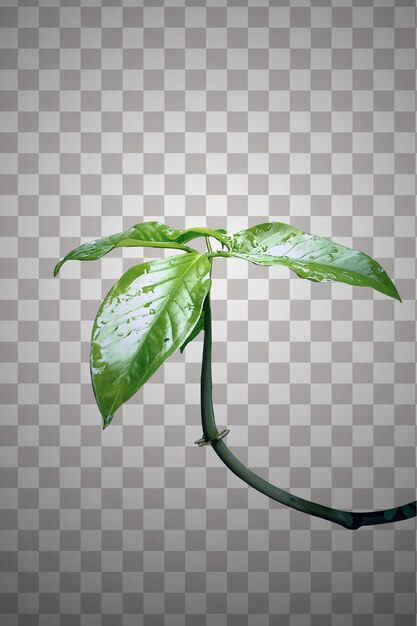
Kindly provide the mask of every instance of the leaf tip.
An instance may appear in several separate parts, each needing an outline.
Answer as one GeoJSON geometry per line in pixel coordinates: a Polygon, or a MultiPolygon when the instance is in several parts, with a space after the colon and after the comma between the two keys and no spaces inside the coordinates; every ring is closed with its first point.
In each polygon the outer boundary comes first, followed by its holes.
{"type": "Polygon", "coordinates": [[[62,265],[62,262],[60,262],[54,267],[53,276],[56,277],[59,272],[60,269],[62,265]]]}
{"type": "Polygon", "coordinates": [[[102,430],[105,430],[110,424],[112,420],[113,416],[114,415],[110,415],[106,417],[103,417],[103,421],[102,430]]]}
{"type": "Polygon", "coordinates": [[[391,280],[391,292],[389,295],[393,298],[397,300],[401,303],[402,303],[402,300],[398,291],[394,283],[391,280]]]}

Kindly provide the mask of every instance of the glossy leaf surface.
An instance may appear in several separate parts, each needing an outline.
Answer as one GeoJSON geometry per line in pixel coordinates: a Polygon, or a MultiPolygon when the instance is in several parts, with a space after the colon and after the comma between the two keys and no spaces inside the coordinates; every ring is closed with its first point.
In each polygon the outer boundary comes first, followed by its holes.
{"type": "Polygon", "coordinates": [[[175,230],[160,222],[154,221],[137,224],[126,231],[99,238],[81,245],[70,252],[55,266],[54,275],[55,277],[64,263],[69,260],[78,260],[83,261],[99,259],[118,247],[143,247],[172,248],[189,252],[194,250],[184,244],[198,237],[212,236],[224,245],[228,245],[228,238],[224,229],[213,230],[199,227],[182,230],[175,230]]]}
{"type": "Polygon", "coordinates": [[[386,272],[376,261],[366,254],[338,244],[328,239],[301,231],[283,223],[275,222],[261,224],[239,232],[232,236],[230,240],[230,253],[234,256],[245,259],[258,265],[273,265],[278,264],[285,265],[295,272],[299,277],[308,279],[312,281],[337,281],[356,286],[363,286],[370,287],[397,300],[401,301],[398,291],[386,272]]]}
{"type": "Polygon", "coordinates": [[[200,318],[204,299],[211,285],[210,273],[211,265],[207,256],[195,252],[147,262],[133,267],[126,272],[109,292],[99,310],[93,326],[90,363],[93,388],[103,420],[103,429],[111,422],[114,412],[125,402],[136,393],[168,357],[183,344],[200,318]]]}
{"type": "Polygon", "coordinates": [[[97,239],[83,244],[70,252],[57,264],[54,270],[55,277],[64,263],[69,260],[95,260],[101,258],[115,248],[122,247],[131,247],[135,246],[146,247],[153,247],[174,248],[190,252],[190,248],[175,240],[181,235],[183,231],[176,231],[158,221],[153,222],[146,222],[135,225],[126,231],[97,239]]]}
{"type": "Polygon", "coordinates": [[[181,346],[180,349],[181,354],[184,350],[187,344],[191,342],[204,328],[204,310],[202,310],[200,317],[189,336],[187,338],[181,346]]]}

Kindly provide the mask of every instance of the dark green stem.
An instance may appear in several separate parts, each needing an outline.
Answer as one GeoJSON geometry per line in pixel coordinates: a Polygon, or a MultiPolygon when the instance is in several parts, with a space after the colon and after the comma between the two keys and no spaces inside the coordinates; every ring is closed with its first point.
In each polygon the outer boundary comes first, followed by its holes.
{"type": "Polygon", "coordinates": [[[210,297],[209,292],[204,303],[204,333],[203,356],[201,379],[201,404],[202,424],[204,439],[209,442],[218,456],[231,471],[248,484],[262,493],[280,503],[303,512],[332,522],[351,530],[364,526],[390,523],[412,518],[416,516],[416,501],[394,508],[376,511],[360,512],[353,512],[340,510],[325,506],[293,495],[276,487],[253,472],[239,461],[231,452],[222,440],[215,440],[218,434],[218,430],[215,420],[212,399],[212,374],[211,369],[212,353],[212,331],[210,297]]]}

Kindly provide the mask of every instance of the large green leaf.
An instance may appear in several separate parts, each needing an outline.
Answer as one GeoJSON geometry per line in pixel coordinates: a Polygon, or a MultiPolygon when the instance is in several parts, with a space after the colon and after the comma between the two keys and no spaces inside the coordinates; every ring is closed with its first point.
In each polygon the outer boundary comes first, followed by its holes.
{"type": "Polygon", "coordinates": [[[129,269],[112,288],[101,305],[93,325],[90,366],[94,392],[103,420],[103,429],[111,422],[114,412],[126,401],[135,394],[169,356],[182,345],[200,318],[204,299],[211,285],[210,273],[211,267],[209,258],[196,252],[159,259],[138,265],[129,269]]]}
{"type": "Polygon", "coordinates": [[[325,238],[304,232],[283,223],[276,222],[260,224],[237,233],[230,238],[230,254],[260,265],[273,265],[277,264],[286,265],[299,276],[314,281],[337,281],[357,286],[365,286],[370,287],[400,301],[401,299],[395,286],[383,268],[373,259],[365,253],[348,248],[325,238]]]}
{"type": "Polygon", "coordinates": [[[184,245],[189,241],[201,237],[210,236],[215,238],[224,245],[228,247],[229,239],[224,229],[213,230],[202,227],[191,228],[183,230],[175,230],[166,225],[156,221],[138,223],[126,231],[99,238],[81,245],[70,252],[55,266],[54,275],[55,277],[64,263],[69,260],[96,260],[106,255],[115,248],[122,247],[143,247],[172,248],[190,252],[194,250],[184,245]]]}
{"type": "Polygon", "coordinates": [[[149,246],[167,248],[174,248],[189,252],[191,249],[176,240],[184,231],[176,231],[165,225],[156,221],[152,221],[134,225],[126,231],[107,236],[85,243],[68,253],[56,266],[54,270],[55,277],[64,263],[69,260],[95,260],[101,258],[115,248],[120,247],[127,247],[138,246],[145,247],[149,246]]]}

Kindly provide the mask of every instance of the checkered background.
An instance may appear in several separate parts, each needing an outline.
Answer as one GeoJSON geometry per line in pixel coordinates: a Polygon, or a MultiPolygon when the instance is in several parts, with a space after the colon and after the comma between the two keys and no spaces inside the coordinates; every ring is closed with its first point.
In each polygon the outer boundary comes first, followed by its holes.
{"type": "Polygon", "coordinates": [[[347,509],[385,508],[415,499],[415,322],[416,318],[415,111],[415,10],[413,0],[340,1],[154,0],[0,0],[0,15],[1,289],[0,626],[330,626],[414,626],[416,520],[350,531],[278,505],[244,484],[223,466],[212,450],[192,443],[201,436],[199,391],[202,337],[171,358],[118,414],[104,433],[89,379],[89,340],[93,320],[101,301],[117,278],[135,262],[166,254],[162,250],[123,249],[95,262],[65,264],[58,279],[51,276],[57,259],[81,243],[153,219],[175,228],[205,226],[236,231],[264,221],[282,221],[364,251],[378,259],[395,281],[403,300],[402,304],[369,289],[303,281],[283,267],[263,268],[235,259],[216,259],[213,267],[214,396],[219,427],[229,426],[228,445],[243,462],[278,486],[321,503],[347,509]]]}

